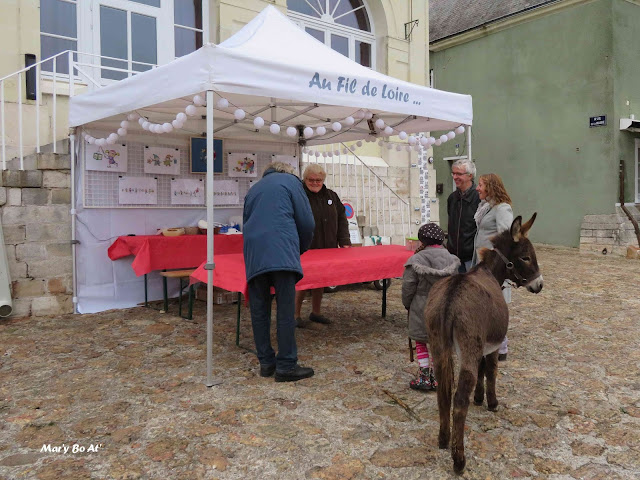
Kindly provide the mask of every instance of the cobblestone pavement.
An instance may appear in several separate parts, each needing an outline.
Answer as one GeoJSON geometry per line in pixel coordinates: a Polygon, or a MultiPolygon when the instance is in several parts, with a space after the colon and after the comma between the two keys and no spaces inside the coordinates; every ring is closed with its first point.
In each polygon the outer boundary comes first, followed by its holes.
{"type": "MultiPolygon", "coordinates": [[[[279,383],[258,376],[255,355],[235,345],[235,305],[216,307],[214,335],[214,374],[223,384],[209,389],[204,386],[206,353],[204,304],[199,303],[194,323],[143,307],[97,314],[0,322],[0,478],[74,479],[87,478],[132,479],[454,479],[449,452],[437,449],[438,418],[435,394],[412,391],[407,386],[417,366],[408,360],[405,312],[399,300],[400,282],[396,280],[391,288],[387,320],[380,319],[380,293],[368,285],[351,286],[325,297],[326,314],[336,322],[332,325],[314,325],[297,333],[301,364],[316,368],[316,377],[295,383],[279,383]]],[[[580,255],[576,250],[538,246],[538,254],[546,285],[538,296],[519,289],[512,294],[509,359],[500,364],[497,414],[471,404],[467,421],[467,479],[545,478],[554,479],[640,479],[640,262],[618,258],[580,255]]],[[[248,311],[243,309],[241,345],[252,346],[248,311]]]]}

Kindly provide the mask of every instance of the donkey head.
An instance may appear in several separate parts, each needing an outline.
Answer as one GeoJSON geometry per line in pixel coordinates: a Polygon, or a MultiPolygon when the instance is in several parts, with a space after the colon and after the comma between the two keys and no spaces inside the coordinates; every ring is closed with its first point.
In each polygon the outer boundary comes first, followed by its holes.
{"type": "Polygon", "coordinates": [[[542,290],[543,284],[543,278],[539,270],[535,250],[531,242],[527,237],[528,232],[533,224],[538,213],[534,213],[532,217],[526,223],[522,224],[522,217],[518,216],[513,221],[510,230],[509,235],[502,235],[495,239],[495,249],[507,266],[507,278],[516,284],[518,287],[525,286],[527,290],[533,293],[538,293],[542,290]]]}

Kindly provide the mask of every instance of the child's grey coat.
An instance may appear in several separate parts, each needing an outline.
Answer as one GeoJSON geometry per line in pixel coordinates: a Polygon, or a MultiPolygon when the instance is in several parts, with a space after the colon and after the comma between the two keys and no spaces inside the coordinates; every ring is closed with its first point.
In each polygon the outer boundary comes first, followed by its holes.
{"type": "Polygon", "coordinates": [[[460,263],[459,259],[444,248],[428,247],[410,257],[405,266],[402,288],[402,303],[409,311],[409,337],[415,341],[428,343],[424,312],[429,292],[435,282],[447,276],[457,273],[460,263]]]}

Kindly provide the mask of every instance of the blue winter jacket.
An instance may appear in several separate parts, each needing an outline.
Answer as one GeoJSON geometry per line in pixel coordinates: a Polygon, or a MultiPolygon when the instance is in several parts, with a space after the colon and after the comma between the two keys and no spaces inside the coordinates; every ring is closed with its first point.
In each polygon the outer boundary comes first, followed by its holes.
{"type": "Polygon", "coordinates": [[[247,281],[263,273],[274,271],[292,271],[298,273],[298,282],[303,276],[300,255],[310,248],[315,227],[314,217],[306,194],[299,178],[292,174],[280,172],[270,168],[265,171],[262,179],[251,187],[245,198],[243,217],[244,254],[247,281]]]}

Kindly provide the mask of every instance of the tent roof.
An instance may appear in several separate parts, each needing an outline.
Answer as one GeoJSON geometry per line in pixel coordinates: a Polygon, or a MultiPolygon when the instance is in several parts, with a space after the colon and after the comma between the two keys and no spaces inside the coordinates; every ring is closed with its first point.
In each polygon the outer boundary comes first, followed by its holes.
{"type": "MultiPolygon", "coordinates": [[[[208,44],[190,54],[164,65],[97,90],[70,98],[70,126],[85,126],[115,130],[127,113],[135,111],[156,123],[170,122],[191,103],[194,95],[213,89],[217,98],[223,97],[229,100],[230,106],[224,109],[214,107],[214,130],[217,138],[257,139],[268,135],[280,141],[297,142],[297,137],[287,137],[284,127],[278,136],[270,135],[268,127],[271,122],[278,122],[282,127],[301,125],[330,127],[331,123],[352,115],[359,109],[368,109],[398,131],[412,132],[445,130],[472,123],[472,105],[470,96],[441,91],[395,79],[365,67],[336,52],[303,31],[273,7],[269,6],[232,37],[218,45],[208,44]],[[236,108],[243,108],[248,113],[243,121],[235,121],[233,113],[236,108]],[[257,132],[252,119],[261,115],[267,125],[257,132]]],[[[337,133],[329,127],[326,135],[309,138],[308,145],[363,139],[376,132],[372,124],[363,119],[337,133]]],[[[205,107],[198,107],[198,113],[185,124],[184,134],[199,134],[206,130],[205,107]]]]}

